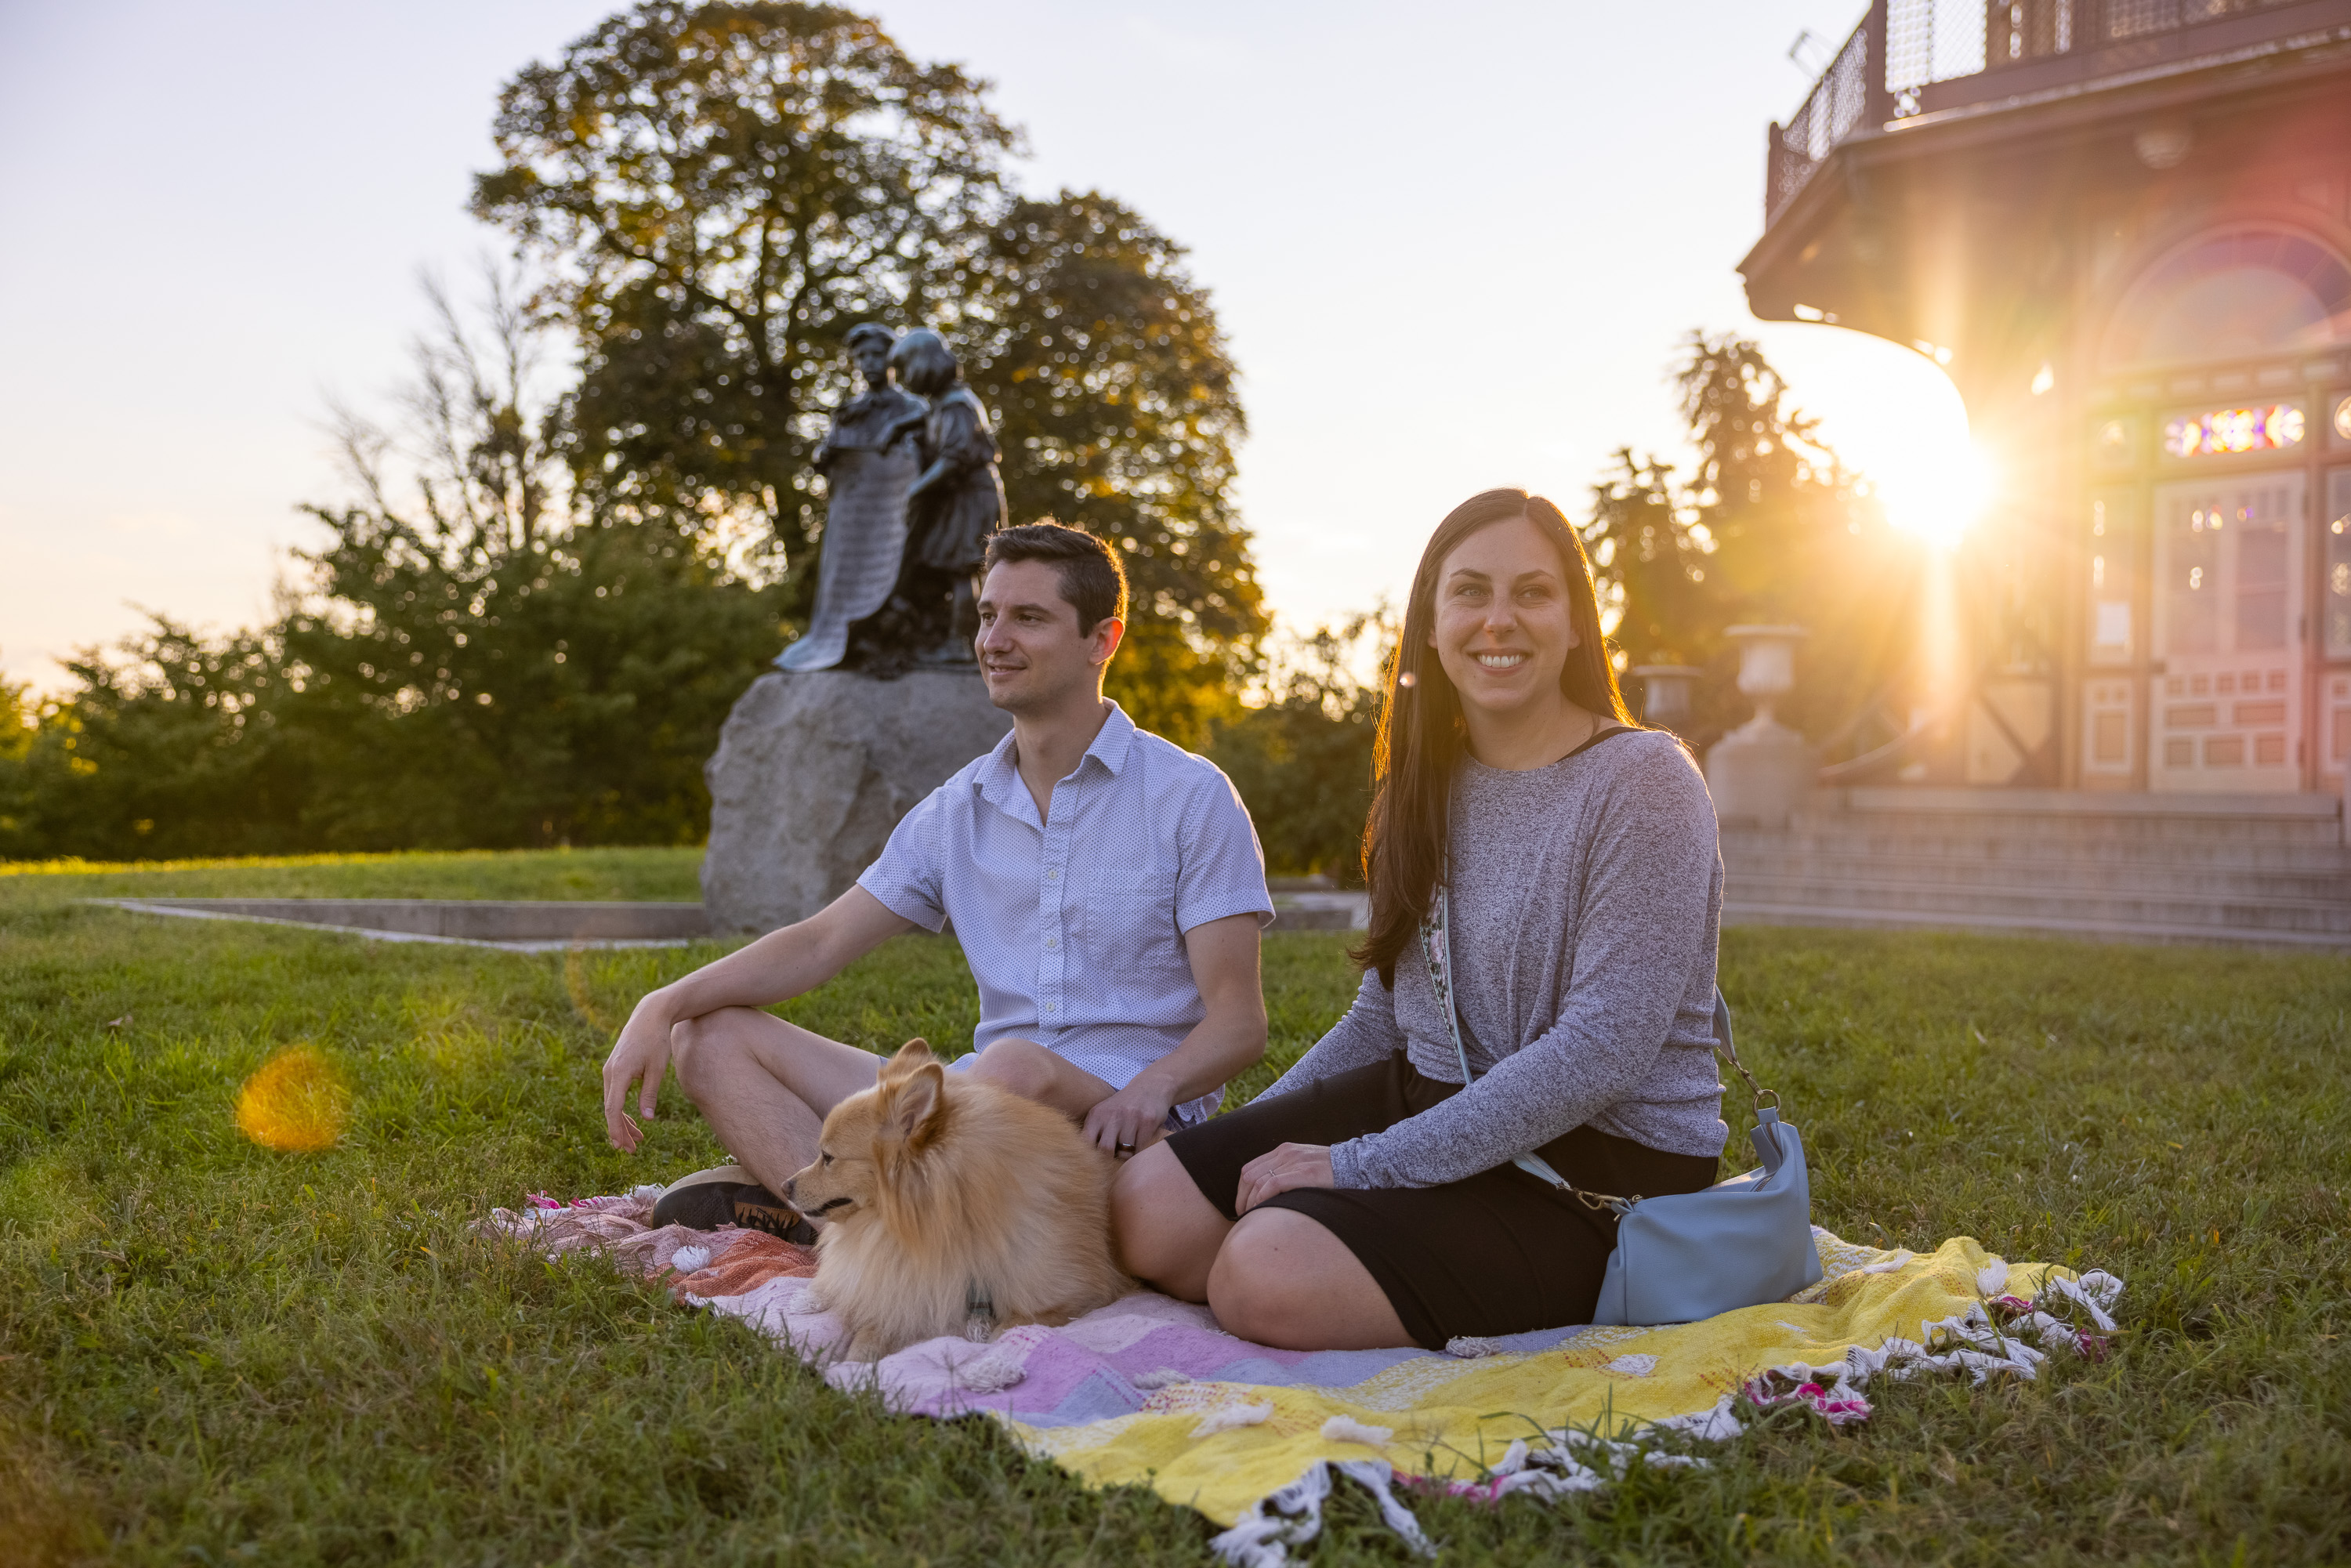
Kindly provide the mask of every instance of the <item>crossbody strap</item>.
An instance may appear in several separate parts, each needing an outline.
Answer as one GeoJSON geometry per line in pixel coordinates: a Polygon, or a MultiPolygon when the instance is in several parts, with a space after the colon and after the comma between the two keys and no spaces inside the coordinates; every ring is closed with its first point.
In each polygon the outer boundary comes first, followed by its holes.
{"type": "MultiPolygon", "coordinates": [[[[1449,903],[1446,881],[1441,878],[1434,892],[1429,916],[1422,924],[1420,934],[1434,996],[1445,1018],[1461,1071],[1465,1089],[1475,1081],[1460,1024],[1452,981],[1449,933],[1449,903]]],[[[1749,1088],[1757,1113],[1780,1105],[1776,1092],[1761,1087],[1737,1056],[1727,1003],[1718,988],[1715,1002],[1714,1028],[1716,1054],[1725,1059],[1749,1088]]],[[[1512,1164],[1562,1191],[1572,1193],[1592,1208],[1625,1213],[1642,1199],[1638,1194],[1629,1198],[1587,1192],[1573,1186],[1540,1155],[1531,1152],[1516,1156],[1512,1164]]]]}
{"type": "MultiPolygon", "coordinates": [[[[1459,1022],[1451,974],[1447,890],[1441,879],[1434,893],[1429,917],[1422,924],[1420,935],[1432,988],[1439,1009],[1444,1015],[1461,1070],[1465,1090],[1475,1081],[1459,1022]]],[[[1576,1187],[1538,1155],[1530,1151],[1515,1157],[1512,1164],[1561,1191],[1572,1194],[1591,1209],[1624,1214],[1641,1200],[1639,1194],[1629,1198],[1589,1192],[1576,1187]]]]}

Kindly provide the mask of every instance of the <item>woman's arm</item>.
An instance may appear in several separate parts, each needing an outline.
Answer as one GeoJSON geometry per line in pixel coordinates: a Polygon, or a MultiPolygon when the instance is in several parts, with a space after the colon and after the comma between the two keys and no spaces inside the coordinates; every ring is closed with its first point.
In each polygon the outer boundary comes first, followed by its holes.
{"type": "MultiPolygon", "coordinates": [[[[1719,857],[1713,809],[1696,770],[1684,758],[1659,750],[1654,760],[1625,769],[1596,806],[1574,946],[1573,978],[1553,1027],[1458,1094],[1383,1132],[1341,1144],[1332,1150],[1333,1183],[1343,1188],[1437,1186],[1492,1168],[1568,1133],[1633,1092],[1655,1067],[1692,981],[1712,958],[1710,905],[1719,857]]],[[[1476,984],[1474,958],[1459,982],[1476,984]]]]}

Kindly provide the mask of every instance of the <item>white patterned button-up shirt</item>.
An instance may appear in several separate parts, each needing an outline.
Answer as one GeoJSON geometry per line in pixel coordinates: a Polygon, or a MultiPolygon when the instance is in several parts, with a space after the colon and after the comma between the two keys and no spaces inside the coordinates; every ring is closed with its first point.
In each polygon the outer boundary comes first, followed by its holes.
{"type": "MultiPolygon", "coordinates": [[[[974,1051],[1002,1038],[1029,1039],[1118,1089],[1176,1047],[1206,1014],[1182,937],[1196,925],[1242,913],[1272,918],[1261,853],[1249,817],[1228,779],[1213,764],[1140,728],[1113,702],[1109,717],[1074,770],[1054,785],[1043,821],[1016,768],[1013,735],[961,770],[906,815],[859,883],[894,913],[935,933],[951,920],[980,993],[981,1013],[974,1051]]],[[[1203,1120],[1220,1103],[1222,1089],[1176,1109],[1181,1123],[1203,1120]]]]}

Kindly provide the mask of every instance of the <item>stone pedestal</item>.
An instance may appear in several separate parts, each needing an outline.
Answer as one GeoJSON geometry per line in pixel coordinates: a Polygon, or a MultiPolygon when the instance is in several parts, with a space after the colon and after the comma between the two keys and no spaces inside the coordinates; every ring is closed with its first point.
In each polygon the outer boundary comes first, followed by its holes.
{"type": "Polygon", "coordinates": [[[1719,821],[1779,828],[1803,805],[1819,775],[1817,756],[1800,733],[1778,722],[1772,712],[1775,701],[1792,688],[1794,647],[1806,632],[1792,625],[1741,625],[1726,629],[1741,652],[1739,689],[1755,702],[1758,711],[1750,722],[1727,735],[1707,752],[1706,779],[1719,821]]]}
{"type": "Polygon", "coordinates": [[[1775,828],[1784,826],[1792,813],[1803,806],[1820,769],[1817,756],[1802,735],[1764,715],[1761,716],[1730,732],[1707,752],[1705,770],[1708,789],[1720,821],[1775,828]]]}
{"type": "Polygon", "coordinates": [[[713,800],[709,841],[701,873],[704,904],[716,931],[766,931],[807,917],[846,891],[883,849],[892,830],[913,806],[972,759],[993,747],[1011,726],[1010,716],[990,706],[976,669],[917,670],[890,682],[843,670],[761,675],[733,707],[705,774],[713,800]]]}

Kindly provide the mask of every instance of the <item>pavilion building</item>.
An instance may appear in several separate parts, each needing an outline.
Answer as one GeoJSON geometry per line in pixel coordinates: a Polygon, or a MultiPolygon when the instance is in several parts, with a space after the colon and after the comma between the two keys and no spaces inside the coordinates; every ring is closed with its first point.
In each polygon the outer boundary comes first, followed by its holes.
{"type": "Polygon", "coordinates": [[[1998,511],[1970,533],[1959,563],[1963,712],[1899,776],[1837,793],[1784,832],[1746,834],[1732,895],[1761,916],[1899,919],[2351,946],[2351,862],[2341,844],[2351,747],[2351,0],[1876,0],[1790,121],[1769,131],[1764,233],[1740,267],[1759,318],[1833,323],[1912,347],[1945,366],[2005,478],[1998,511]],[[1958,836],[1937,874],[1970,895],[1921,894],[1920,846],[1958,836]]]}

